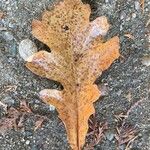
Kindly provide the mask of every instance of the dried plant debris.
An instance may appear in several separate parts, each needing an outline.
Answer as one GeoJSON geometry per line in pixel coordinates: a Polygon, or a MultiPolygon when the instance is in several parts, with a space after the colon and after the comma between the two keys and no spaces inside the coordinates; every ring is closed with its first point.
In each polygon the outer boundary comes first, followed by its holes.
{"type": "Polygon", "coordinates": [[[15,108],[11,108],[7,110],[7,116],[1,119],[0,120],[0,132],[3,136],[8,130],[15,129],[16,130],[17,129],[17,125],[16,121],[19,117],[20,115],[19,110],[18,112],[15,108]]]}
{"type": "Polygon", "coordinates": [[[0,92],[1,95],[5,93],[15,92],[17,89],[17,85],[9,85],[1,87],[1,94],[0,92]]]}
{"type": "Polygon", "coordinates": [[[35,131],[41,127],[46,118],[45,117],[41,117],[41,115],[35,123],[35,126],[34,131],[35,131]]]}
{"type": "Polygon", "coordinates": [[[126,144],[126,149],[125,147],[126,150],[129,149],[129,148],[132,144],[135,139],[138,138],[138,133],[136,128],[128,125],[124,125],[124,127],[116,128],[117,132],[116,137],[117,142],[118,140],[118,149],[121,145],[126,144]]]}
{"type": "MultiPolygon", "coordinates": [[[[13,129],[16,131],[21,130],[19,129],[24,129],[24,120],[26,115],[29,114],[33,114],[26,101],[24,100],[20,102],[20,107],[16,108],[10,107],[10,108],[6,105],[2,103],[0,103],[1,106],[5,107],[6,115],[6,116],[1,119],[0,120],[0,134],[5,135],[6,132],[13,129]]],[[[41,126],[43,122],[43,121],[47,118],[42,116],[36,115],[34,115],[38,117],[36,122],[35,123],[35,129],[33,130],[36,130],[41,126]]]]}
{"type": "Polygon", "coordinates": [[[6,93],[7,92],[15,92],[17,89],[17,85],[8,85],[4,87],[6,93]]]}
{"type": "Polygon", "coordinates": [[[135,108],[140,105],[141,102],[143,102],[143,100],[140,100],[138,101],[132,105],[128,111],[127,110],[126,114],[120,113],[122,114],[116,115],[115,114],[116,121],[118,125],[117,125],[116,129],[117,133],[116,135],[116,139],[118,143],[118,150],[120,146],[124,144],[126,145],[126,146],[125,150],[129,150],[132,145],[132,144],[137,137],[138,139],[138,130],[135,126],[131,125],[128,123],[126,123],[126,121],[129,116],[129,115],[134,109],[135,108]]]}
{"type": "Polygon", "coordinates": [[[94,146],[95,146],[102,141],[102,138],[103,140],[105,130],[107,130],[108,126],[107,127],[107,123],[102,123],[98,122],[98,121],[95,116],[96,115],[92,115],[89,120],[89,128],[87,136],[87,140],[86,144],[87,143],[84,150],[94,150],[94,146]]]}
{"type": "Polygon", "coordinates": [[[110,39],[106,42],[103,41],[103,35],[104,37],[109,29],[109,25],[106,17],[103,16],[98,18],[91,22],[90,23],[89,19],[91,12],[89,5],[81,3],[81,0],[76,0],[72,1],[68,0],[65,0],[57,5],[55,7],[52,11],[45,11],[42,16],[42,21],[33,20],[32,25],[32,30],[33,36],[48,46],[52,51],[51,53],[43,50],[29,57],[26,64],[27,68],[36,74],[49,79],[55,80],[59,82],[63,85],[64,89],[61,91],[56,90],[46,89],[40,92],[40,96],[43,101],[49,104],[54,105],[59,113],[60,119],[64,122],[68,136],[68,140],[73,150],[79,150],[84,146],[86,134],[88,130],[88,120],[91,115],[95,112],[93,105],[94,102],[98,99],[101,94],[94,82],[102,73],[105,70],[120,56],[119,51],[119,39],[117,36],[110,39]]]}
{"type": "Polygon", "coordinates": [[[20,111],[25,112],[32,113],[32,112],[27,103],[25,100],[22,100],[20,103],[20,111]]]}

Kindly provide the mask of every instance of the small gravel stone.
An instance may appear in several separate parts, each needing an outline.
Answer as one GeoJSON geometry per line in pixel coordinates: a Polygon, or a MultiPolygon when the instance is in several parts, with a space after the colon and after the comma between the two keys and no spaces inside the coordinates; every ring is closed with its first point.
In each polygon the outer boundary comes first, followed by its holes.
{"type": "Polygon", "coordinates": [[[139,145],[137,146],[142,146],[142,142],[141,142],[137,144],[139,145]]]}
{"type": "Polygon", "coordinates": [[[4,35],[4,39],[7,41],[12,41],[14,38],[12,34],[13,33],[7,32],[5,32],[4,35]]]}
{"type": "Polygon", "coordinates": [[[120,150],[125,150],[125,144],[124,144],[120,146],[119,147],[120,150]]]}
{"type": "Polygon", "coordinates": [[[22,137],[21,142],[24,142],[26,140],[23,138],[22,137]]]}
{"type": "Polygon", "coordinates": [[[135,1],[135,9],[138,10],[140,9],[140,3],[137,1],[135,1]]]}
{"type": "Polygon", "coordinates": [[[26,145],[29,145],[30,143],[30,141],[28,139],[26,142],[26,145]]]}
{"type": "Polygon", "coordinates": [[[55,106],[51,105],[49,107],[50,111],[54,111],[55,110],[55,106]]]}
{"type": "Polygon", "coordinates": [[[15,23],[10,22],[8,25],[10,29],[11,27],[12,29],[16,27],[15,23]]]}
{"type": "Polygon", "coordinates": [[[130,17],[127,17],[126,21],[130,21],[130,17]]]}
{"type": "Polygon", "coordinates": [[[17,52],[17,45],[15,41],[14,40],[10,42],[9,52],[12,56],[16,56],[17,52]]]}
{"type": "Polygon", "coordinates": [[[126,14],[125,13],[121,13],[120,18],[122,20],[125,18],[126,14]]]}
{"type": "Polygon", "coordinates": [[[134,12],[132,15],[133,20],[134,19],[136,18],[136,14],[134,12]]]}
{"type": "Polygon", "coordinates": [[[121,24],[120,26],[120,31],[124,30],[123,29],[123,26],[121,24]]]}
{"type": "Polygon", "coordinates": [[[107,132],[106,134],[106,138],[110,141],[112,141],[114,139],[115,135],[113,133],[107,132]]]}
{"type": "Polygon", "coordinates": [[[29,57],[35,53],[37,52],[37,48],[35,44],[29,39],[25,39],[24,41],[23,39],[19,45],[19,53],[22,58],[26,61],[28,57],[29,57]]]}

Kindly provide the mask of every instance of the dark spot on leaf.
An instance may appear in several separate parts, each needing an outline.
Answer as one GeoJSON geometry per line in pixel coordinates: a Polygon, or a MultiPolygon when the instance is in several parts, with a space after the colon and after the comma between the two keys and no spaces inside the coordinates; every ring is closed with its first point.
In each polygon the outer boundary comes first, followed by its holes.
{"type": "Polygon", "coordinates": [[[70,28],[66,25],[64,26],[63,27],[64,31],[68,31],[69,29],[70,28]]]}

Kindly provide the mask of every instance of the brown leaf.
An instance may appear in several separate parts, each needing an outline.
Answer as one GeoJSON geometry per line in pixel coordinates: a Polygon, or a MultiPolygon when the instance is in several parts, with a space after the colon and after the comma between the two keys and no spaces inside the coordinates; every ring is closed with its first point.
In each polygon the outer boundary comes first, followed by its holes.
{"type": "Polygon", "coordinates": [[[89,5],[83,3],[79,0],[72,1],[68,0],[64,0],[64,2],[60,2],[52,11],[45,11],[42,17],[42,21],[33,20],[32,25],[32,32],[35,37],[51,48],[52,52],[41,51],[35,54],[28,58],[26,66],[34,73],[43,77],[61,82],[65,90],[60,91],[53,89],[46,89],[40,92],[40,96],[43,101],[47,103],[55,106],[59,113],[59,116],[64,123],[66,128],[69,142],[73,150],[80,150],[83,146],[85,142],[85,138],[88,128],[88,120],[91,114],[95,112],[93,105],[94,102],[98,99],[101,94],[94,82],[101,73],[105,70],[111,65],[113,61],[119,57],[119,37],[114,37],[107,42],[103,42],[102,38],[107,32],[109,28],[109,25],[107,21],[107,18],[103,16],[98,18],[91,22],[89,21],[89,17],[91,13],[89,5]]]}

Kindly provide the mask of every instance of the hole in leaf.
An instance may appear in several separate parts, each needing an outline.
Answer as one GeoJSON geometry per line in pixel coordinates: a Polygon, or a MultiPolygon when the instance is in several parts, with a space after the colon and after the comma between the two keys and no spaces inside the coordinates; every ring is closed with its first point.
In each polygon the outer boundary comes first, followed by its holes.
{"type": "Polygon", "coordinates": [[[70,28],[66,25],[64,26],[63,27],[64,31],[68,31],[69,29],[70,28]]]}
{"type": "Polygon", "coordinates": [[[50,48],[45,44],[41,42],[37,39],[34,39],[34,43],[35,43],[39,51],[40,50],[44,50],[50,52],[51,52],[50,48]]]}

